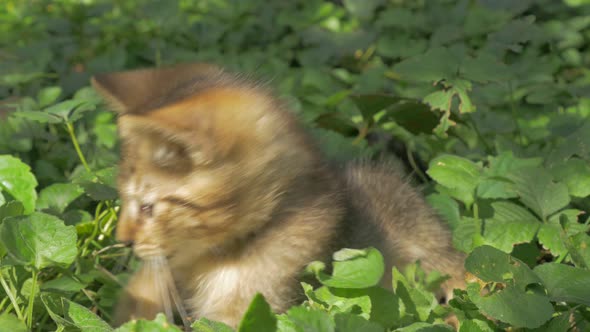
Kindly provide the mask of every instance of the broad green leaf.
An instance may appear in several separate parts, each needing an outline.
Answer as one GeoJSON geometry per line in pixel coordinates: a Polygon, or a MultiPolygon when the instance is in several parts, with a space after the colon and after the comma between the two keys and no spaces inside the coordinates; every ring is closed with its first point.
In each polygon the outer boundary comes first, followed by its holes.
{"type": "Polygon", "coordinates": [[[382,94],[366,94],[364,95],[351,95],[350,97],[355,105],[357,106],[366,122],[367,121],[372,120],[374,115],[378,112],[387,108],[392,105],[397,103],[401,101],[402,99],[398,97],[382,94]]]}
{"type": "Polygon", "coordinates": [[[425,104],[415,101],[403,101],[389,107],[383,116],[379,119],[378,123],[385,123],[388,121],[393,121],[398,125],[413,134],[418,134],[423,133],[430,134],[432,132],[439,122],[438,116],[425,104]]]}
{"type": "Polygon", "coordinates": [[[63,120],[56,115],[47,113],[40,111],[21,111],[14,113],[14,116],[35,121],[41,123],[45,123],[52,124],[61,123],[63,120]]]}
{"type": "Polygon", "coordinates": [[[554,317],[548,322],[542,326],[531,331],[532,332],[558,332],[569,331],[569,328],[572,327],[572,323],[570,321],[570,312],[565,312],[558,316],[554,317]]]}
{"type": "Polygon", "coordinates": [[[563,163],[557,164],[551,169],[552,174],[554,175],[556,180],[563,182],[567,185],[569,192],[572,196],[583,197],[590,195],[590,162],[576,158],[572,158],[563,163]]]}
{"type": "Polygon", "coordinates": [[[18,201],[10,201],[0,207],[0,223],[4,218],[8,217],[13,216],[18,216],[24,214],[24,207],[22,203],[18,201]]]}
{"type": "Polygon", "coordinates": [[[6,218],[0,226],[0,238],[5,246],[10,257],[14,260],[15,264],[22,265],[39,269],[49,266],[67,266],[73,262],[77,254],[76,242],[77,238],[74,226],[65,226],[63,221],[54,216],[37,212],[30,215],[6,218]]]}
{"type": "Polygon", "coordinates": [[[541,168],[530,168],[517,171],[510,175],[510,179],[515,183],[515,188],[522,202],[544,220],[546,220],[552,214],[567,206],[570,202],[570,198],[566,184],[553,182],[552,174],[541,168]]]}
{"type": "Polygon", "coordinates": [[[58,99],[62,92],[61,88],[57,86],[52,86],[54,87],[48,87],[41,90],[39,92],[37,96],[38,103],[40,107],[45,107],[53,103],[58,99]]]}
{"type": "Polygon", "coordinates": [[[485,243],[495,247],[507,253],[512,252],[514,244],[524,243],[532,241],[541,225],[540,221],[526,209],[520,206],[509,202],[501,201],[492,203],[492,207],[494,211],[493,217],[484,221],[484,227],[483,225],[485,243]]]}
{"type": "Polygon", "coordinates": [[[383,257],[379,251],[373,248],[369,248],[364,250],[360,250],[342,249],[334,254],[334,259],[338,261],[333,262],[333,269],[331,277],[322,272],[317,274],[319,281],[326,286],[340,288],[366,288],[377,285],[380,281],[384,273],[384,262],[383,257]]]}
{"type": "Polygon", "coordinates": [[[353,15],[360,19],[367,20],[373,17],[374,14],[377,7],[383,4],[384,0],[368,0],[370,1],[362,0],[343,0],[343,3],[346,9],[353,15]]]}
{"type": "Polygon", "coordinates": [[[476,283],[470,283],[467,287],[467,291],[471,299],[480,309],[485,314],[493,318],[510,324],[515,327],[535,328],[540,326],[551,318],[554,312],[553,307],[546,296],[527,292],[514,286],[509,286],[490,295],[480,296],[480,286],[476,283]]]}
{"type": "Polygon", "coordinates": [[[411,57],[396,64],[392,69],[405,80],[425,82],[436,82],[445,79],[456,77],[459,66],[459,60],[449,49],[442,47],[430,49],[424,54],[411,57]]]}
{"type": "Polygon", "coordinates": [[[95,109],[93,105],[81,99],[74,99],[72,100],[67,100],[51,106],[45,109],[44,108],[44,112],[58,117],[64,122],[69,121],[73,122],[79,118],[79,116],[71,117],[74,115],[74,111],[78,111],[75,113],[79,113],[79,111],[83,111],[95,109]]]}
{"type": "Polygon", "coordinates": [[[71,277],[63,275],[65,276],[58,277],[50,280],[42,284],[41,289],[45,291],[57,293],[68,293],[77,292],[89,285],[79,281],[71,277]]]}
{"type": "Polygon", "coordinates": [[[590,268],[590,236],[583,232],[577,234],[569,237],[566,243],[569,252],[572,257],[572,261],[574,262],[576,266],[581,267],[590,268]]]}
{"type": "Polygon", "coordinates": [[[459,329],[458,332],[494,332],[494,331],[489,325],[486,321],[474,319],[470,320],[466,320],[462,321],[459,329]]]}
{"type": "Polygon", "coordinates": [[[7,155],[0,155],[0,189],[8,193],[23,204],[25,209],[25,213],[29,213],[33,211],[37,198],[37,194],[35,188],[37,185],[37,181],[31,172],[29,166],[13,156],[7,155]]]}
{"type": "Polygon", "coordinates": [[[455,190],[462,197],[462,201],[469,207],[474,201],[474,193],[480,179],[481,170],[481,166],[467,159],[461,157],[450,155],[442,155],[432,160],[429,165],[427,172],[436,182],[452,190],[455,190]]]}
{"type": "Polygon", "coordinates": [[[477,109],[473,104],[470,97],[469,98],[468,92],[472,90],[472,86],[471,82],[465,80],[459,79],[455,79],[446,83],[452,85],[450,89],[459,99],[459,104],[458,109],[460,113],[469,113],[473,112],[477,109]]]}
{"type": "Polygon", "coordinates": [[[565,243],[568,237],[578,234],[589,230],[589,226],[576,222],[569,223],[565,231],[563,229],[559,222],[559,218],[562,214],[567,216],[568,220],[577,220],[578,216],[583,212],[579,210],[568,209],[561,212],[550,218],[548,222],[541,225],[537,236],[541,244],[547,249],[549,249],[554,256],[559,257],[567,254],[568,252],[565,243]]]}
{"type": "Polygon", "coordinates": [[[466,252],[471,252],[472,249],[484,243],[484,240],[481,234],[482,228],[482,220],[469,217],[461,217],[458,224],[455,227],[453,231],[453,246],[459,250],[466,252]]]}
{"type": "Polygon", "coordinates": [[[315,309],[309,309],[302,307],[293,307],[287,311],[287,316],[295,331],[300,332],[335,332],[335,324],[333,318],[329,316],[326,312],[315,309]]]}
{"type": "Polygon", "coordinates": [[[461,76],[469,80],[481,83],[494,82],[502,82],[508,80],[511,74],[508,67],[497,59],[492,54],[481,52],[475,57],[468,57],[464,59],[460,69],[461,73],[461,76]]]}
{"type": "Polygon", "coordinates": [[[41,190],[37,203],[37,210],[42,210],[47,209],[61,213],[65,211],[66,207],[84,192],[80,186],[72,183],[54,183],[41,190]]]}
{"type": "Polygon", "coordinates": [[[505,283],[513,285],[524,292],[528,285],[541,282],[541,279],[534,274],[526,264],[515,258],[495,248],[487,245],[475,248],[467,258],[465,264],[466,270],[485,282],[505,283]]]}
{"type": "Polygon", "coordinates": [[[262,294],[258,293],[254,298],[241,321],[239,325],[238,332],[274,331],[277,329],[277,321],[269,305],[264,298],[262,294]]]}
{"type": "Polygon", "coordinates": [[[202,318],[194,322],[191,326],[193,331],[194,332],[232,332],[235,330],[226,325],[226,324],[209,320],[205,318],[202,318]]]}
{"type": "Polygon", "coordinates": [[[585,123],[568,136],[565,139],[562,143],[555,147],[551,154],[547,159],[550,164],[562,162],[568,159],[572,156],[576,156],[587,161],[590,160],[590,121],[585,121],[585,123]]]}
{"type": "Polygon", "coordinates": [[[454,330],[450,326],[441,324],[434,324],[421,322],[417,322],[405,327],[394,330],[394,332],[451,332],[454,330]]]}
{"type": "Polygon", "coordinates": [[[494,157],[488,157],[489,162],[489,166],[485,168],[483,173],[485,177],[478,186],[477,191],[478,197],[495,199],[500,198],[513,198],[518,197],[515,184],[509,179],[509,175],[519,170],[539,166],[544,162],[541,158],[515,158],[512,152],[504,152],[499,155],[494,157]]]}
{"type": "Polygon", "coordinates": [[[458,203],[449,196],[443,194],[435,193],[427,196],[426,201],[443,217],[445,221],[447,221],[451,229],[455,229],[459,225],[461,217],[458,203]]]}
{"type": "Polygon", "coordinates": [[[395,295],[399,297],[403,305],[400,306],[400,313],[402,317],[409,315],[412,319],[409,321],[426,321],[434,309],[438,306],[438,302],[432,293],[420,288],[411,285],[410,281],[415,281],[412,279],[408,280],[395,266],[392,271],[393,281],[393,287],[395,295]]]}
{"type": "Polygon", "coordinates": [[[87,308],[81,305],[64,298],[60,298],[53,296],[44,295],[41,298],[51,318],[59,325],[67,327],[74,327],[82,331],[109,332],[114,330],[107,323],[87,308]]]}
{"type": "Polygon", "coordinates": [[[360,331],[367,332],[385,332],[385,328],[376,323],[366,320],[363,318],[356,315],[348,314],[336,314],[334,317],[336,329],[339,332],[356,332],[360,331]]]}
{"type": "Polygon", "coordinates": [[[13,314],[7,313],[9,312],[5,312],[0,315],[0,330],[8,332],[27,332],[28,330],[24,322],[20,320],[13,314]]]}
{"type": "Polygon", "coordinates": [[[534,272],[538,275],[546,289],[551,300],[558,302],[562,301],[570,303],[576,303],[590,306],[590,272],[586,269],[582,269],[563,264],[553,263],[545,263],[534,268],[534,272]]]}
{"type": "Polygon", "coordinates": [[[436,110],[440,110],[449,113],[451,109],[452,104],[452,100],[455,93],[450,89],[448,90],[441,90],[433,92],[425,97],[424,97],[422,101],[430,106],[431,109],[436,110]]]}

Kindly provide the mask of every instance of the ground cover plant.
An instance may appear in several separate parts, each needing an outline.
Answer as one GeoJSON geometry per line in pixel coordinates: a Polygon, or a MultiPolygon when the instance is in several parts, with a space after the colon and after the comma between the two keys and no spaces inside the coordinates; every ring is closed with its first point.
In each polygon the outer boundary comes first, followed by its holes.
{"type": "MultiPolygon", "coordinates": [[[[383,261],[377,250],[343,250],[334,254],[334,273],[326,273],[321,263],[310,264],[308,273],[318,279],[322,287],[301,284],[308,300],[283,314],[272,313],[262,296],[255,297],[238,331],[451,331],[443,319],[451,312],[457,317],[459,331],[590,331],[590,2],[583,0],[524,0],[518,1],[450,0],[237,1],[223,0],[32,1],[3,0],[0,9],[0,329],[10,331],[111,331],[108,321],[119,290],[137,262],[113,237],[119,203],[114,183],[117,143],[114,118],[88,84],[93,73],[190,61],[212,62],[266,79],[314,131],[330,156],[340,160],[363,154],[403,152],[410,172],[429,200],[453,230],[453,244],[467,255],[468,287],[458,291],[448,306],[440,306],[431,291],[444,279],[438,274],[424,275],[418,264],[393,272],[392,291],[375,286],[383,272],[383,261]]],[[[153,321],[131,321],[116,331],[181,331],[160,316],[153,321]]],[[[232,331],[224,325],[202,318],[192,323],[192,331],[232,331]]]]}

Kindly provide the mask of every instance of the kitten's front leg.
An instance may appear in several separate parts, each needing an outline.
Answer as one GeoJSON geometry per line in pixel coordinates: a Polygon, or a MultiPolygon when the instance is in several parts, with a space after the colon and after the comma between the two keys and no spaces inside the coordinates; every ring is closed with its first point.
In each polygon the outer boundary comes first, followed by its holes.
{"type": "Polygon", "coordinates": [[[157,276],[155,272],[144,265],[132,277],[120,298],[116,307],[113,322],[115,326],[119,326],[132,319],[137,319],[142,318],[147,319],[151,319],[155,318],[156,314],[164,311],[163,298],[162,290],[157,281],[157,276]]]}

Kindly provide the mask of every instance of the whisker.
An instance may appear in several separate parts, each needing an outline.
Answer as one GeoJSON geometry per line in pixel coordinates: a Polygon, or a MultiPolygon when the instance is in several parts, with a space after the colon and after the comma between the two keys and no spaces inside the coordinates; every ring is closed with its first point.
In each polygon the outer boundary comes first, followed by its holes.
{"type": "Polygon", "coordinates": [[[162,271],[166,275],[165,279],[167,280],[168,284],[168,288],[169,294],[173,301],[177,311],[181,318],[183,324],[186,330],[190,330],[190,323],[187,319],[188,315],[185,309],[181,298],[179,294],[172,274],[165,257],[162,257],[163,266],[162,271]]]}
{"type": "Polygon", "coordinates": [[[170,296],[168,287],[167,276],[164,271],[167,269],[162,256],[158,256],[152,259],[154,264],[155,281],[158,292],[164,308],[164,312],[167,318],[170,323],[174,323],[174,320],[172,304],[170,300],[170,296]]]}

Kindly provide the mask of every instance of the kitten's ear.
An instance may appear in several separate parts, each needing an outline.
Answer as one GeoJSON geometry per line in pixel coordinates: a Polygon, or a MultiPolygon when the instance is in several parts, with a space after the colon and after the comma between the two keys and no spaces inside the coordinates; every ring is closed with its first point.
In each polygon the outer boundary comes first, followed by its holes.
{"type": "Polygon", "coordinates": [[[202,136],[199,130],[188,131],[179,129],[167,122],[147,116],[128,114],[123,114],[118,119],[118,124],[119,134],[124,141],[131,142],[140,140],[144,141],[148,140],[154,143],[150,152],[152,161],[159,166],[168,169],[187,169],[186,165],[206,164],[212,161],[216,156],[216,152],[212,143],[209,137],[202,136]]]}
{"type": "Polygon", "coordinates": [[[205,79],[213,77],[222,71],[216,66],[205,64],[183,64],[172,67],[148,69],[143,69],[128,71],[96,75],[91,80],[93,86],[107,101],[116,112],[123,113],[140,113],[148,106],[156,101],[164,104],[166,97],[171,95],[181,84],[197,77],[201,76],[205,79]]]}

